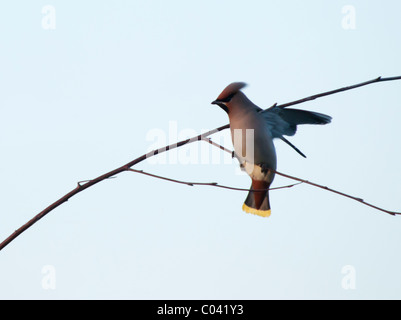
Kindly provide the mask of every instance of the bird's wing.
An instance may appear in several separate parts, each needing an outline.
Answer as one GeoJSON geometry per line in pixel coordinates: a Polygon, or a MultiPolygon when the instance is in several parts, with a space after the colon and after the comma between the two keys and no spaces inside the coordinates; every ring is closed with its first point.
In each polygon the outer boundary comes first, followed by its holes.
{"type": "Polygon", "coordinates": [[[279,138],[285,142],[297,151],[301,156],[306,157],[303,153],[282,136],[284,135],[291,136],[295,135],[297,130],[297,126],[303,124],[317,124],[321,125],[325,124],[330,123],[332,118],[327,115],[315,112],[303,110],[296,109],[282,108],[275,106],[268,109],[260,111],[260,112],[264,119],[267,127],[269,130],[273,138],[279,138]]]}

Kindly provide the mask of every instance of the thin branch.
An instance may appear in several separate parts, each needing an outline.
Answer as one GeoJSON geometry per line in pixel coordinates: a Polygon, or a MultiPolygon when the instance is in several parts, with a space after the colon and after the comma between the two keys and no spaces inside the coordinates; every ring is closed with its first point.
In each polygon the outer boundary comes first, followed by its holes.
{"type": "Polygon", "coordinates": [[[229,153],[233,159],[234,157],[234,151],[232,151],[212,141],[212,139],[207,137],[204,137],[202,140],[207,142],[211,144],[216,147],[217,147],[222,150],[229,153]]]}
{"type": "Polygon", "coordinates": [[[12,234],[0,243],[0,251],[16,238],[22,233],[41,219],[50,212],[62,204],[68,201],[72,197],[90,187],[91,187],[100,182],[127,170],[133,166],[153,156],[182,146],[186,144],[201,140],[205,137],[218,132],[227,128],[229,126],[225,125],[192,138],[183,140],[177,143],[169,145],[165,147],[154,150],[135,159],[122,166],[91,180],[84,181],[80,181],[75,188],[59,199],[47,207],[22,226],[14,231],[12,234]]]}
{"type": "MultiPolygon", "coordinates": [[[[401,212],[390,211],[376,206],[366,202],[362,199],[358,197],[355,197],[350,195],[330,188],[316,183],[311,182],[307,180],[299,178],[282,173],[275,170],[269,169],[277,174],[287,178],[291,179],[307,184],[326,190],[340,195],[346,197],[350,198],[363,204],[371,207],[375,209],[389,214],[394,216],[397,215],[401,215],[401,212]]],[[[213,143],[213,145],[221,149],[225,149],[225,148],[216,143],[213,143]]],[[[284,187],[278,187],[281,188],[286,188],[284,187]]],[[[260,191],[258,190],[253,190],[256,191],[260,191]]],[[[273,189],[268,189],[270,190],[274,189],[272,188],[273,189]]],[[[291,187],[293,186],[292,184],[291,187]]]]}
{"type": "Polygon", "coordinates": [[[397,215],[401,215],[401,212],[390,211],[371,204],[358,197],[355,197],[350,195],[330,188],[326,186],[325,186],[312,182],[292,176],[291,176],[277,171],[271,170],[273,171],[277,174],[287,178],[291,179],[307,184],[329,191],[354,200],[359,202],[367,206],[371,207],[375,209],[389,214],[394,216],[397,215]]]}
{"type": "Polygon", "coordinates": [[[395,77],[390,77],[384,78],[380,77],[364,82],[354,85],[345,87],[330,91],[314,95],[287,103],[279,105],[276,104],[277,107],[284,108],[293,105],[298,104],[317,99],[318,98],[326,96],[353,89],[371,84],[381,82],[397,80],[401,80],[401,76],[397,76],[395,77]]]}
{"type": "MultiPolygon", "coordinates": [[[[125,171],[148,158],[156,155],[182,146],[186,144],[201,140],[215,133],[229,128],[229,124],[225,125],[189,139],[184,140],[174,144],[161,148],[152,151],[139,157],[124,165],[100,176],[94,179],[88,181],[82,184],[80,182],[75,188],[43,210],[22,226],[16,230],[8,237],[0,243],[0,251],[16,238],[22,233],[50,212],[77,194],[94,185],[102,181],[125,171]]],[[[363,83],[319,94],[284,104],[278,106],[282,108],[292,105],[298,104],[319,98],[325,96],[352,89],[373,83],[386,81],[401,80],[401,76],[396,77],[382,78],[380,77],[363,83]]]]}
{"type": "MultiPolygon", "coordinates": [[[[91,181],[92,180],[80,180],[82,181],[78,181],[77,184],[78,186],[82,186],[81,185],[91,181]]],[[[109,177],[104,179],[112,179],[117,178],[116,176],[113,176],[109,177]]]]}
{"type": "MultiPolygon", "coordinates": [[[[252,191],[256,192],[261,191],[265,191],[265,189],[251,189],[237,188],[218,184],[217,182],[188,182],[169,178],[149,173],[142,170],[136,170],[131,168],[127,170],[133,172],[134,172],[160,179],[172,182],[186,185],[191,186],[209,186],[227,189],[237,191],[245,191],[247,192],[252,191]]],[[[290,188],[303,183],[303,182],[300,182],[289,185],[271,188],[268,190],[277,190],[286,188],[290,188]]]]}

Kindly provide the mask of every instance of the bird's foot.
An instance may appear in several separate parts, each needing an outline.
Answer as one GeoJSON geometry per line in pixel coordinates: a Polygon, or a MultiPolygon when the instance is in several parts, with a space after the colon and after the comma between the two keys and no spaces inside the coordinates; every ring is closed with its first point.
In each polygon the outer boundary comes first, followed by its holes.
{"type": "Polygon", "coordinates": [[[261,167],[261,172],[265,174],[268,174],[270,170],[270,169],[267,165],[262,163],[263,164],[258,165],[261,167]]]}

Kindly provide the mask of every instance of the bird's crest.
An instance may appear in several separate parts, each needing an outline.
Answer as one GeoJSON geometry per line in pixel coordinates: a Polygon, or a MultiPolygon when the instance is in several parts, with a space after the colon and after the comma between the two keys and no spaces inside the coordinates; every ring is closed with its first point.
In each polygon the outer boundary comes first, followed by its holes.
{"type": "Polygon", "coordinates": [[[217,98],[216,100],[220,101],[224,101],[225,100],[229,97],[233,95],[246,86],[247,84],[243,82],[235,82],[233,83],[232,83],[225,88],[217,98]]]}

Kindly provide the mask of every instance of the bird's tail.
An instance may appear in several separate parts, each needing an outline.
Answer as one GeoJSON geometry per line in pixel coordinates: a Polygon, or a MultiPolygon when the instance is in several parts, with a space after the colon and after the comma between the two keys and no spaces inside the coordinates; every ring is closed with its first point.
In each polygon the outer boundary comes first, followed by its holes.
{"type": "Polygon", "coordinates": [[[251,190],[250,190],[242,208],[244,212],[250,213],[264,217],[269,217],[271,213],[269,198],[269,191],[268,191],[270,184],[265,181],[260,181],[252,180],[251,190]]]}

